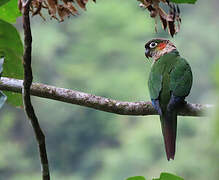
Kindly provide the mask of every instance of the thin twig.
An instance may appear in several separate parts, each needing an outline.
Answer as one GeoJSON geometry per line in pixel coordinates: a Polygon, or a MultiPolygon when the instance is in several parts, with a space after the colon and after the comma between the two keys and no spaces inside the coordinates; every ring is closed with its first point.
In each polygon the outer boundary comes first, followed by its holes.
{"type": "Polygon", "coordinates": [[[45,141],[45,137],[41,129],[33,107],[31,103],[30,93],[30,89],[32,82],[33,77],[32,74],[31,61],[32,41],[31,29],[30,24],[29,12],[30,6],[29,8],[30,0],[29,0],[24,3],[23,8],[23,19],[24,39],[24,44],[25,46],[23,59],[24,73],[24,77],[22,93],[23,95],[24,109],[26,113],[27,116],[31,122],[31,124],[34,130],[35,136],[36,137],[39,149],[42,169],[42,179],[45,180],[50,180],[49,167],[47,155],[45,141]]]}
{"type": "MultiPolygon", "coordinates": [[[[156,115],[157,113],[153,107],[152,108],[151,102],[125,102],[114,100],[107,98],[81,92],[75,91],[69,89],[59,88],[39,83],[33,83],[31,87],[31,92],[30,90],[31,95],[37,96],[39,97],[51,99],[68,103],[73,104],[79,105],[107,112],[123,115],[156,115]]],[[[188,103],[183,107],[181,108],[178,114],[184,116],[204,116],[204,112],[208,110],[212,109],[212,105],[208,105],[194,104],[188,103]]],[[[22,85],[22,80],[8,78],[2,77],[0,84],[0,90],[12,91],[13,92],[21,93],[22,85]]]]}

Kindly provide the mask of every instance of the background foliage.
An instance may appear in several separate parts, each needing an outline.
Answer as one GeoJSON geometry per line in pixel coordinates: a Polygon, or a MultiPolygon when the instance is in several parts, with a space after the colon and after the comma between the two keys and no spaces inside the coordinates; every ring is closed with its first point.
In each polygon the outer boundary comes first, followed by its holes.
{"type": "MultiPolygon", "coordinates": [[[[23,69],[22,65],[23,47],[22,40],[21,42],[20,36],[15,27],[7,22],[0,19],[0,37],[1,35],[0,42],[0,57],[4,57],[4,69],[3,73],[2,73],[4,77],[8,77],[12,78],[23,79],[23,69]]],[[[7,95],[7,99],[10,104],[15,106],[17,107],[21,107],[22,105],[22,96],[19,94],[11,92],[6,91],[4,93],[7,95]]]]}
{"type": "Polygon", "coordinates": [[[1,19],[8,22],[12,23],[16,22],[16,18],[20,16],[21,16],[21,12],[19,10],[17,6],[18,2],[17,0],[11,0],[9,1],[5,0],[1,0],[0,7],[0,19],[1,19]],[[7,10],[11,9],[10,10],[10,11],[7,10]]]}
{"type": "MultiPolygon", "coordinates": [[[[182,176],[186,180],[194,180],[219,179],[218,155],[219,145],[217,139],[219,135],[219,122],[216,115],[209,114],[209,118],[195,118],[183,117],[179,118],[176,160],[167,163],[165,155],[158,116],[139,117],[121,116],[44,99],[34,98],[34,105],[42,126],[47,136],[48,153],[51,166],[52,179],[56,180],[110,180],[114,179],[122,180],[132,176],[141,175],[150,179],[164,171],[182,176]]],[[[155,34],[153,30],[154,22],[137,6],[138,2],[122,0],[119,6],[118,0],[110,1],[98,1],[97,4],[89,3],[87,7],[88,11],[79,17],[69,19],[60,25],[57,21],[44,21],[38,17],[32,18],[33,40],[33,68],[35,76],[35,81],[82,91],[121,100],[130,101],[149,100],[148,90],[146,85],[151,64],[144,56],[144,42],[155,37],[169,37],[167,33],[162,32],[155,34]]],[[[183,23],[180,33],[173,40],[180,52],[191,64],[194,76],[194,84],[188,101],[196,103],[216,104],[219,78],[217,70],[218,64],[218,33],[219,23],[216,18],[218,14],[217,8],[219,4],[217,0],[211,0],[211,3],[199,0],[195,6],[181,5],[183,23]]],[[[25,117],[22,109],[15,109],[8,105],[1,110],[0,117],[0,147],[1,151],[0,162],[1,179],[26,180],[31,176],[31,180],[40,179],[40,168],[36,146],[31,128],[25,117]]],[[[17,27],[21,30],[21,22],[18,18],[17,27]]]]}

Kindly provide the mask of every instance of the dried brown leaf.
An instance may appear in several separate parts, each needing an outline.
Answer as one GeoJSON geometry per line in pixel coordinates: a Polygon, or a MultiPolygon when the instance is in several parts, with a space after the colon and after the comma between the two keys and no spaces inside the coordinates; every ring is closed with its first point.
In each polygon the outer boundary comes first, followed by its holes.
{"type": "Polygon", "coordinates": [[[165,31],[167,27],[167,20],[165,19],[159,14],[162,25],[162,27],[165,31]]]}
{"type": "MultiPolygon", "coordinates": [[[[32,16],[34,16],[38,14],[40,14],[41,8],[42,10],[42,2],[36,1],[34,1],[37,2],[35,6],[36,10],[34,12],[33,10],[32,16]]],[[[33,4],[32,5],[33,7],[33,4]]],[[[34,2],[33,2],[33,3],[34,3],[34,2]]]]}
{"type": "Polygon", "coordinates": [[[60,18],[61,23],[62,22],[62,20],[63,22],[65,17],[69,17],[71,14],[71,13],[68,8],[67,8],[62,5],[58,5],[57,12],[58,10],[58,14],[60,18]]]}
{"type": "MultiPolygon", "coordinates": [[[[168,31],[171,36],[174,36],[180,29],[181,18],[180,17],[180,11],[179,7],[172,3],[171,4],[169,0],[137,0],[141,2],[140,5],[142,7],[146,9],[150,12],[150,16],[156,20],[158,16],[160,18],[161,24],[163,29],[166,30],[167,27],[168,29],[168,31]],[[166,4],[169,8],[169,13],[167,13],[160,7],[160,3],[162,3],[166,4]],[[177,26],[175,25],[177,22],[177,26]]],[[[155,31],[157,31],[157,23],[155,20],[155,31]]]]}
{"type": "Polygon", "coordinates": [[[22,0],[18,0],[18,8],[21,12],[22,10],[22,0]]]}
{"type": "Polygon", "coordinates": [[[56,0],[46,0],[48,4],[49,14],[52,16],[50,17],[56,18],[57,7],[58,1],[56,0]]]}
{"type": "Polygon", "coordinates": [[[168,21],[168,30],[169,34],[173,37],[174,36],[176,32],[175,27],[175,25],[173,21],[168,21]]]}
{"type": "Polygon", "coordinates": [[[76,1],[80,8],[81,8],[85,10],[86,10],[86,3],[82,0],[76,0],[76,1]]]}
{"type": "Polygon", "coordinates": [[[63,0],[65,8],[67,8],[72,14],[73,15],[78,15],[78,11],[77,10],[74,6],[73,3],[67,0],[63,0]]]}
{"type": "Polygon", "coordinates": [[[173,21],[172,15],[171,17],[169,13],[168,15],[163,9],[159,8],[158,9],[159,15],[164,19],[167,21],[173,21]]]}
{"type": "MultiPolygon", "coordinates": [[[[64,21],[64,18],[69,16],[72,15],[74,16],[79,14],[77,8],[75,7],[75,3],[81,8],[84,10],[86,10],[86,4],[87,4],[89,0],[32,0],[30,6],[30,11],[32,15],[32,16],[39,15],[45,20],[45,19],[42,14],[42,9],[46,9],[48,10],[48,14],[53,18],[59,21],[64,21]],[[57,14],[58,16],[60,19],[57,18],[57,14]]],[[[23,0],[18,0],[18,7],[21,12],[23,7],[23,0]]],[[[96,0],[91,0],[94,2],[96,2],[96,0]]]]}

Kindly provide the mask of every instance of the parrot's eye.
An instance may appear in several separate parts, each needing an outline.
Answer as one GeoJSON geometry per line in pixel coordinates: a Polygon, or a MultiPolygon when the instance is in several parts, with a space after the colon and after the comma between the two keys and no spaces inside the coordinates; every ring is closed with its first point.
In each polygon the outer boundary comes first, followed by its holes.
{"type": "Polygon", "coordinates": [[[151,42],[149,46],[151,48],[155,48],[157,45],[157,43],[155,42],[151,42]]]}

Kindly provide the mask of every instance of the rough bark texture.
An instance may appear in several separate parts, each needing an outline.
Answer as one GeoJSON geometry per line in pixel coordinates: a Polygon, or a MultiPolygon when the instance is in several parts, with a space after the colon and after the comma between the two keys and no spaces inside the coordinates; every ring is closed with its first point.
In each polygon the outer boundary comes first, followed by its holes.
{"type": "MultiPolygon", "coordinates": [[[[68,103],[73,104],[79,105],[107,112],[124,115],[156,115],[157,113],[155,109],[152,106],[151,102],[126,102],[118,101],[111,99],[81,92],[76,91],[68,89],[60,88],[39,83],[33,83],[31,87],[30,94],[36,96],[51,99],[68,103]]],[[[211,105],[207,105],[195,104],[188,103],[178,111],[178,115],[185,116],[204,116],[204,112],[213,107],[211,105]]],[[[2,77],[0,84],[0,90],[5,90],[20,93],[22,92],[22,85],[23,81],[21,80],[2,77]]]]}
{"type": "Polygon", "coordinates": [[[33,78],[32,74],[31,61],[32,41],[31,29],[30,26],[29,11],[30,7],[29,7],[31,0],[27,1],[23,4],[23,17],[22,15],[24,34],[24,54],[23,58],[24,76],[23,86],[22,88],[22,83],[20,84],[22,89],[23,99],[24,105],[24,109],[27,116],[30,121],[33,128],[38,145],[40,154],[40,157],[42,169],[42,179],[45,180],[49,180],[50,178],[49,171],[49,167],[46,149],[45,138],[45,137],[40,127],[38,120],[31,102],[30,93],[30,88],[32,84],[32,80],[33,78]]]}

